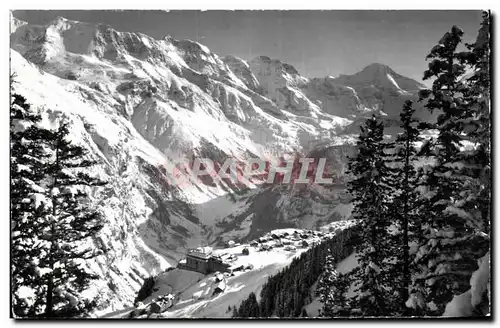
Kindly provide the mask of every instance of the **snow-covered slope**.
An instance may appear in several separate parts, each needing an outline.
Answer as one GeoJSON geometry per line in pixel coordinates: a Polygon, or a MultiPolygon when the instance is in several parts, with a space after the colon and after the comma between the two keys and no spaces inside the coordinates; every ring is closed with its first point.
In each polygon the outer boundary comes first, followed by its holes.
{"type": "MultiPolygon", "coordinates": [[[[268,277],[277,273],[281,269],[290,264],[293,259],[309,249],[313,245],[333,236],[336,232],[331,232],[327,229],[316,231],[297,229],[275,229],[263,235],[258,239],[263,243],[256,247],[245,244],[217,249],[214,254],[229,262],[234,269],[233,274],[223,273],[216,273],[205,276],[195,272],[180,269],[176,269],[161,274],[156,278],[152,295],[142,302],[146,306],[157,297],[162,295],[171,294],[175,296],[174,305],[165,312],[160,314],[146,314],[139,318],[145,317],[178,318],[222,318],[231,316],[233,312],[227,311],[229,307],[237,306],[253,292],[259,295],[261,289],[268,277]],[[218,284],[216,278],[223,276],[223,289],[220,294],[214,293],[215,289],[218,284]],[[268,245],[274,248],[267,250],[261,249],[261,245],[268,245]],[[245,248],[249,249],[249,255],[242,254],[245,248]],[[308,235],[308,239],[294,236],[298,235],[308,235]],[[273,239],[272,235],[281,236],[279,240],[273,239]],[[307,241],[310,246],[303,246],[303,240],[307,241]],[[286,232],[287,237],[283,237],[286,232]]],[[[123,311],[118,311],[104,314],[104,318],[118,318],[127,317],[136,307],[131,307],[123,311]]],[[[346,221],[334,224],[336,229],[344,229],[352,225],[353,221],[346,221]]]]}
{"type": "MultiPolygon", "coordinates": [[[[350,210],[343,184],[345,158],[358,131],[345,129],[367,113],[381,107],[357,85],[331,78],[309,79],[301,76],[295,68],[276,59],[260,56],[248,62],[233,56],[220,57],[205,46],[190,40],[176,40],[170,37],[159,40],[140,33],[119,32],[108,26],[72,21],[60,17],[43,26],[28,24],[11,17],[11,67],[17,78],[16,90],[43,113],[45,125],[55,127],[61,119],[71,121],[73,139],[90,150],[90,156],[102,163],[93,171],[109,183],[93,196],[95,205],[105,213],[106,226],[94,242],[95,247],[112,250],[88,265],[101,277],[89,291],[89,295],[99,295],[103,309],[120,309],[130,305],[143,279],[177,263],[187,248],[233,239],[243,241],[262,235],[271,229],[291,227],[314,228],[349,216],[350,210]],[[240,185],[213,177],[207,177],[201,181],[184,179],[182,184],[175,184],[169,169],[174,163],[183,162],[190,165],[195,157],[207,157],[220,164],[229,157],[242,161],[255,157],[276,161],[283,155],[297,153],[320,157],[325,151],[332,165],[329,172],[336,176],[336,184],[326,187],[317,185],[299,186],[250,185],[246,190],[240,185]]],[[[383,86],[402,91],[393,96],[403,98],[415,90],[406,79],[389,70],[383,86]]],[[[188,177],[192,170],[188,167],[184,173],[188,177]]]]}

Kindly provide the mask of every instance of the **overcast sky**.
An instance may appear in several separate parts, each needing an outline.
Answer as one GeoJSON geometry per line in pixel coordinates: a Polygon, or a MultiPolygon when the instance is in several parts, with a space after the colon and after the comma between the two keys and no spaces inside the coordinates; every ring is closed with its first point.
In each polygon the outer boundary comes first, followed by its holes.
{"type": "Polygon", "coordinates": [[[397,72],[420,81],[426,66],[425,57],[429,51],[452,25],[457,25],[465,31],[465,42],[473,41],[480,26],[481,18],[481,11],[203,11],[60,11],[15,11],[13,16],[31,23],[45,23],[59,16],[75,20],[108,24],[120,31],[139,31],[159,39],[168,34],[177,39],[190,39],[201,42],[220,55],[232,54],[248,60],[259,55],[265,55],[291,64],[297,68],[302,75],[309,77],[322,77],[328,75],[351,74],[374,62],[387,64],[397,72]]]}

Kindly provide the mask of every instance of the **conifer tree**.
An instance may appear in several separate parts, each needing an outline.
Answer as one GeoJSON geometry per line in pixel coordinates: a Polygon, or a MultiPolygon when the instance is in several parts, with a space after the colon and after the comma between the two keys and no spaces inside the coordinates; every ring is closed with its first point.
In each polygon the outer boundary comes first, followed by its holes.
{"type": "Polygon", "coordinates": [[[233,318],[237,318],[239,317],[238,315],[238,311],[236,307],[237,306],[233,306],[232,312],[232,316],[233,318]]]}
{"type": "Polygon", "coordinates": [[[270,279],[265,285],[262,290],[260,296],[260,312],[263,317],[269,317],[273,314],[275,302],[274,303],[277,287],[278,287],[274,279],[270,279]]]}
{"type": "Polygon", "coordinates": [[[280,288],[278,291],[276,298],[276,302],[275,313],[278,317],[284,317],[286,312],[285,304],[285,300],[286,296],[285,297],[286,292],[284,288],[280,288]]]}
{"type": "Polygon", "coordinates": [[[419,121],[413,118],[414,110],[412,106],[412,101],[408,100],[404,104],[400,119],[402,131],[396,138],[394,145],[394,156],[393,160],[396,166],[392,171],[392,184],[395,191],[392,206],[397,225],[396,233],[394,235],[395,242],[392,246],[392,255],[396,264],[394,267],[394,276],[401,276],[394,280],[395,285],[400,282],[399,294],[400,298],[399,304],[403,310],[405,308],[404,303],[408,300],[411,277],[410,269],[411,263],[409,248],[409,244],[413,239],[419,228],[417,205],[419,195],[417,187],[418,178],[416,170],[414,166],[417,159],[417,150],[415,144],[421,140],[420,135],[420,131],[418,127],[419,121]]]}
{"type": "Polygon", "coordinates": [[[357,144],[358,155],[351,159],[348,168],[353,178],[348,185],[348,189],[353,198],[353,218],[359,220],[356,231],[357,237],[359,241],[354,247],[357,254],[359,266],[350,275],[356,283],[356,296],[349,301],[352,308],[359,308],[361,315],[366,316],[391,315],[391,299],[385,286],[390,284],[388,273],[391,265],[387,261],[389,248],[388,229],[390,224],[389,215],[389,206],[392,189],[389,184],[390,170],[386,165],[387,157],[386,150],[390,145],[383,140],[384,125],[374,116],[366,121],[365,126],[361,130],[357,144]]]}
{"type": "Polygon", "coordinates": [[[155,277],[153,276],[148,276],[144,281],[141,287],[138,292],[136,297],[134,301],[134,304],[136,304],[143,301],[152,294],[152,291],[154,287],[155,281],[155,277]]]}
{"type": "Polygon", "coordinates": [[[243,301],[240,306],[236,312],[237,313],[233,313],[233,317],[242,317],[246,318],[251,317],[260,317],[260,314],[259,305],[257,301],[256,296],[254,292],[251,292],[248,297],[248,298],[243,301]]]}
{"type": "Polygon", "coordinates": [[[82,266],[85,261],[103,253],[85,246],[85,242],[94,236],[103,227],[100,213],[90,209],[88,194],[86,187],[101,186],[105,183],[82,170],[96,164],[93,160],[85,159],[86,153],[85,149],[72,143],[69,139],[69,130],[67,124],[61,124],[57,131],[46,134],[47,142],[53,153],[51,159],[46,165],[47,178],[46,195],[50,200],[51,208],[41,227],[41,237],[44,241],[45,252],[40,255],[38,266],[46,273],[41,276],[41,283],[44,287],[45,305],[44,315],[48,317],[61,316],[74,316],[84,314],[91,309],[94,304],[90,301],[79,301],[77,295],[86,288],[91,280],[98,277],[87,272],[82,266]]]}
{"type": "Polygon", "coordinates": [[[48,212],[44,202],[43,190],[41,183],[45,176],[44,160],[49,156],[44,146],[42,138],[46,131],[36,125],[41,119],[40,115],[30,109],[30,105],[24,97],[13,90],[11,80],[10,129],[10,170],[11,184],[10,188],[11,242],[11,276],[13,299],[13,311],[16,316],[32,316],[36,314],[36,307],[35,300],[29,300],[26,295],[33,294],[40,287],[35,259],[40,256],[41,251],[40,242],[37,237],[40,226],[40,221],[48,212]],[[25,289],[25,296],[19,295],[20,287],[25,289]]]}
{"type": "Polygon", "coordinates": [[[43,314],[48,317],[57,316],[74,316],[84,313],[94,305],[92,301],[79,302],[77,296],[94,276],[86,272],[81,266],[82,262],[99,254],[81,246],[81,242],[94,235],[101,227],[99,214],[88,209],[87,194],[82,188],[74,188],[81,185],[90,186],[103,185],[100,181],[91,177],[81,170],[95,163],[84,159],[85,151],[67,140],[69,132],[65,124],[56,132],[45,129],[36,124],[41,121],[41,116],[32,110],[24,97],[14,92],[11,85],[10,135],[11,139],[11,251],[13,306],[14,315],[22,317],[33,317],[43,314]]]}
{"type": "Polygon", "coordinates": [[[484,240],[475,233],[480,226],[470,211],[463,207],[464,203],[460,201],[464,191],[470,185],[472,177],[467,173],[462,150],[463,142],[468,137],[464,128],[464,121],[471,121],[475,112],[469,107],[470,102],[466,97],[470,92],[463,78],[466,68],[465,64],[468,54],[458,52],[457,48],[462,41],[463,31],[454,25],[451,30],[444,35],[437,46],[433,47],[426,59],[433,59],[429,64],[429,68],[424,74],[424,79],[434,78],[432,89],[420,91],[421,100],[426,100],[425,106],[431,111],[440,110],[435,127],[440,132],[434,144],[424,148],[435,160],[435,164],[422,175],[421,183],[426,187],[420,213],[422,220],[419,245],[415,260],[419,267],[419,274],[414,281],[415,295],[420,300],[416,303],[423,304],[423,312],[432,315],[437,315],[443,312],[445,306],[455,294],[459,294],[467,290],[470,276],[477,266],[476,261],[479,255],[484,254],[484,240]]]}
{"type": "Polygon", "coordinates": [[[340,317],[349,315],[349,304],[347,303],[346,294],[349,282],[348,277],[337,272],[335,268],[335,261],[332,255],[328,255],[326,261],[325,270],[319,279],[316,291],[316,294],[323,305],[319,315],[321,317],[340,317]]]}
{"type": "Polygon", "coordinates": [[[484,11],[481,25],[475,43],[465,45],[470,50],[465,57],[465,62],[470,66],[473,73],[466,80],[468,93],[464,94],[469,107],[473,112],[473,116],[467,120],[462,120],[468,139],[475,147],[463,154],[469,174],[477,178],[473,180],[469,193],[463,196],[465,202],[464,207],[473,212],[482,224],[482,231],[489,234],[491,199],[491,164],[490,160],[491,152],[491,117],[490,113],[491,101],[491,78],[490,67],[491,63],[490,48],[490,12],[484,11]]]}
{"type": "Polygon", "coordinates": [[[254,292],[253,292],[249,294],[248,315],[250,317],[260,317],[259,308],[258,302],[257,301],[256,296],[254,292]]]}

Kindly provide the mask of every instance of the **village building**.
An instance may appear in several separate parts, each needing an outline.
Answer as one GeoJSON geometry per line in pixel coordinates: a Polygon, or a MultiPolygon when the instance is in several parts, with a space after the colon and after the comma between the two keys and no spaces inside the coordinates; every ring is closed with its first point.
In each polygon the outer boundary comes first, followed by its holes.
{"type": "Polygon", "coordinates": [[[153,313],[160,313],[166,311],[168,308],[173,306],[173,304],[174,296],[171,294],[167,294],[169,295],[165,295],[159,296],[154,300],[151,302],[150,307],[150,312],[153,313]]]}
{"type": "Polygon", "coordinates": [[[273,247],[272,245],[268,244],[262,244],[260,250],[261,251],[268,251],[272,249],[273,247]]]}
{"type": "Polygon", "coordinates": [[[222,281],[218,283],[213,292],[213,296],[217,295],[223,292],[225,292],[224,291],[226,287],[226,283],[223,281],[222,281]]]}
{"type": "Polygon", "coordinates": [[[236,265],[232,266],[229,268],[229,272],[231,273],[239,271],[243,271],[245,268],[245,266],[241,264],[242,265],[236,265]]]}
{"type": "Polygon", "coordinates": [[[219,258],[213,255],[211,247],[200,247],[196,249],[189,249],[185,259],[181,260],[178,265],[178,268],[188,270],[194,271],[206,274],[218,271],[227,271],[229,264],[225,263],[219,258]]]}
{"type": "Polygon", "coordinates": [[[215,282],[218,283],[225,280],[224,275],[222,273],[218,272],[215,275],[215,282]]]}

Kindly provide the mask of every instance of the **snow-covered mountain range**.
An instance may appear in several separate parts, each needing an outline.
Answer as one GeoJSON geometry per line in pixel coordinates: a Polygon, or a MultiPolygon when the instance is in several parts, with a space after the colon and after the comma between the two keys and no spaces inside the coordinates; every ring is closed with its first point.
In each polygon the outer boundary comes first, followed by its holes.
{"type": "MultiPolygon", "coordinates": [[[[63,119],[71,122],[74,141],[88,148],[92,157],[101,163],[93,172],[110,183],[93,195],[94,205],[105,213],[106,225],[94,243],[94,247],[111,248],[109,252],[88,265],[102,277],[88,292],[100,294],[103,308],[118,309],[130,305],[144,278],[176,264],[187,248],[208,244],[215,245],[227,240],[247,241],[275,229],[291,227],[311,229],[349,217],[351,209],[344,185],[345,166],[361,122],[373,113],[383,116],[388,125],[394,125],[405,99],[417,99],[416,93],[425,86],[418,82],[398,74],[384,64],[371,64],[357,74],[336,77],[306,78],[290,65],[263,55],[248,61],[229,55],[222,58],[202,44],[189,40],[177,40],[168,36],[159,40],[140,33],[120,32],[109,26],[72,21],[60,17],[43,26],[29,24],[11,17],[11,71],[16,74],[16,91],[22,94],[43,113],[45,125],[54,127],[63,119]],[[209,178],[200,182],[188,181],[181,185],[172,184],[169,168],[175,162],[190,162],[197,157],[209,158],[218,163],[229,157],[242,161],[257,157],[277,162],[283,155],[298,153],[316,158],[327,157],[328,173],[335,177],[333,185],[279,185],[254,183],[248,188],[217,178],[209,178]]],[[[417,104],[417,115],[424,119],[434,119],[417,104]]]]}

